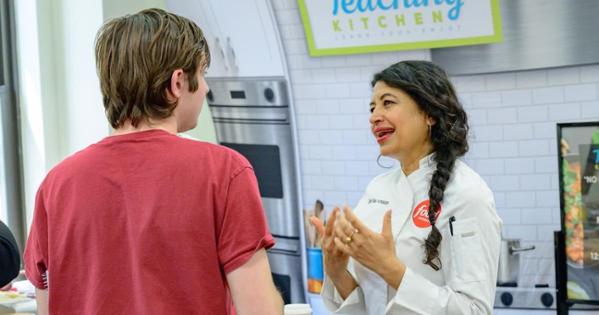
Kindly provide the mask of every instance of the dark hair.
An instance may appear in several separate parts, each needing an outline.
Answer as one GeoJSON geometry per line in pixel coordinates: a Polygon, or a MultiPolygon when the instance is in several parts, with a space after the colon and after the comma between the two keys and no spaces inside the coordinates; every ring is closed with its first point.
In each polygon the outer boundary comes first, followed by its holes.
{"type": "Polygon", "coordinates": [[[183,17],[158,9],[147,9],[135,14],[113,19],[104,24],[98,32],[95,45],[96,64],[106,115],[112,127],[117,128],[129,119],[135,128],[140,121],[153,118],[162,119],[171,116],[176,104],[168,101],[166,91],[170,88],[172,72],[179,68],[183,70],[189,83],[190,92],[196,91],[198,87],[196,76],[199,65],[204,70],[210,64],[210,52],[205,38],[200,28],[193,22],[183,17]]]}
{"type": "Polygon", "coordinates": [[[424,243],[426,257],[423,262],[438,271],[441,267],[438,248],[442,240],[442,236],[435,224],[436,215],[444,196],[444,192],[451,175],[456,159],[468,151],[467,135],[469,130],[466,114],[458,99],[454,88],[443,69],[428,61],[403,61],[392,65],[375,75],[371,83],[373,87],[377,82],[381,81],[392,87],[400,89],[409,95],[417,104],[422,111],[430,117],[434,119],[435,123],[431,128],[431,137],[434,153],[433,157],[437,165],[432,177],[429,192],[430,205],[428,215],[432,228],[424,243]]]}

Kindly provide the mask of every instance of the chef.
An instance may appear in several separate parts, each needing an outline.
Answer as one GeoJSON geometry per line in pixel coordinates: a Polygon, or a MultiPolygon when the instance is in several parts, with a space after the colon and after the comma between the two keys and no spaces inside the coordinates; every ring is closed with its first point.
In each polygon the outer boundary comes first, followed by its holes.
{"type": "Polygon", "coordinates": [[[459,102],[453,87],[442,69],[427,61],[405,61],[394,64],[374,76],[370,123],[372,132],[380,147],[381,155],[391,157],[399,161],[401,167],[375,177],[354,210],[346,206],[341,210],[336,208],[331,215],[326,226],[316,217],[311,220],[323,237],[323,247],[325,276],[322,294],[325,305],[330,311],[346,314],[492,314],[498,264],[502,222],[496,214],[493,195],[481,177],[464,163],[457,159],[467,151],[468,124],[466,114],[459,102]]]}

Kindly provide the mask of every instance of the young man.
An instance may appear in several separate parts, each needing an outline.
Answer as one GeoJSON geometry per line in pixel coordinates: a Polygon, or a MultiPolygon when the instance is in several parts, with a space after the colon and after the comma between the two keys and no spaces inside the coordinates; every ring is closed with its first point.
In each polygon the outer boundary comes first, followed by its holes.
{"type": "Polygon", "coordinates": [[[100,30],[96,39],[96,58],[106,116],[115,130],[114,134],[69,157],[49,172],[38,191],[34,218],[25,253],[26,275],[38,289],[38,309],[56,314],[230,314],[233,303],[237,314],[282,314],[282,300],[273,283],[265,250],[275,244],[268,230],[254,173],[248,161],[236,152],[221,146],[180,138],[175,134],[195,127],[208,87],[203,76],[211,58],[206,41],[198,26],[184,18],[155,8],[108,21],[100,30]]]}
{"type": "Polygon", "coordinates": [[[20,268],[20,255],[16,241],[14,237],[6,225],[0,220],[0,289],[9,283],[18,276],[20,268]]]}

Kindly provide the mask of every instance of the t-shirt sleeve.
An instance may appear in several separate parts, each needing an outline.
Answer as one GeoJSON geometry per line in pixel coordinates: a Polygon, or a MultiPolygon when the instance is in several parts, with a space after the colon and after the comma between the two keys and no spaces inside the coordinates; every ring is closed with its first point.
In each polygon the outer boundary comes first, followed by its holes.
{"type": "Polygon", "coordinates": [[[47,262],[48,252],[48,240],[47,213],[44,204],[42,188],[41,187],[37,194],[36,198],[33,221],[25,249],[24,258],[25,272],[28,280],[36,287],[40,289],[47,289],[44,279],[48,266],[47,262]]]}
{"type": "Polygon", "coordinates": [[[244,167],[235,174],[231,178],[227,192],[226,201],[220,234],[218,238],[218,254],[221,265],[226,274],[241,266],[249,260],[257,250],[264,248],[267,249],[274,245],[274,241],[272,236],[269,231],[255,175],[253,171],[250,167],[244,167]]]}

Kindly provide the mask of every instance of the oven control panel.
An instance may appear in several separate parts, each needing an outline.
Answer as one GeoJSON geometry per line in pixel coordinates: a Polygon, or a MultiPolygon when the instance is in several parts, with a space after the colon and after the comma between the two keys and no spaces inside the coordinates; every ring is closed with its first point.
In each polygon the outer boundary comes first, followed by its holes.
{"type": "Polygon", "coordinates": [[[527,308],[544,309],[551,308],[555,309],[556,305],[556,292],[555,288],[531,288],[509,287],[496,287],[495,302],[494,304],[495,308],[527,308]]]}

